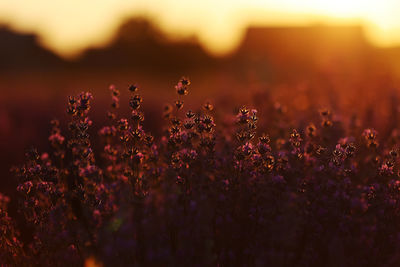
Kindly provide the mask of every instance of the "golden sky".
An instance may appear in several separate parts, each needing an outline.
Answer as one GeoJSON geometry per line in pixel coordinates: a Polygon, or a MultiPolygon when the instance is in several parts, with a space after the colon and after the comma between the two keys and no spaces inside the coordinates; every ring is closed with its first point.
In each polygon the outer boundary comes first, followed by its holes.
{"type": "Polygon", "coordinates": [[[8,25],[12,28],[21,31],[38,32],[42,44],[65,56],[74,56],[87,47],[104,45],[111,40],[115,31],[126,18],[137,15],[150,17],[155,20],[164,31],[176,36],[187,36],[196,35],[209,51],[218,54],[229,52],[238,45],[247,25],[251,24],[264,25],[305,25],[318,23],[333,24],[362,24],[366,27],[368,38],[377,45],[389,45],[400,44],[400,0],[196,0],[64,0],[0,0],[0,23],[8,25]]]}

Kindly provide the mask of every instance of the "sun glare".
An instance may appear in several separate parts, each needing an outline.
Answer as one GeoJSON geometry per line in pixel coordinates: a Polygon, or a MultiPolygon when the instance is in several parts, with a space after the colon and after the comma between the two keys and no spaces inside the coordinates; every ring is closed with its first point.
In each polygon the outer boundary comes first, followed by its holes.
{"type": "Polygon", "coordinates": [[[312,1],[312,7],[309,9],[314,9],[319,12],[322,12],[335,17],[341,17],[345,18],[363,16],[370,13],[371,9],[373,6],[371,1],[359,0],[337,0],[333,1],[325,0],[320,1],[312,1]]]}

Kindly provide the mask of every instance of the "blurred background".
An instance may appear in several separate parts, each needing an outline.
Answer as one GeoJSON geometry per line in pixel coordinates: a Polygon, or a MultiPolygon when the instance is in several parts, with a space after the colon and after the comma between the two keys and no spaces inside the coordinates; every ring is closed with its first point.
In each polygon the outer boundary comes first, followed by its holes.
{"type": "Polygon", "coordinates": [[[15,183],[9,171],[11,166],[23,162],[24,150],[32,144],[42,151],[48,149],[47,139],[50,129],[49,121],[54,118],[65,120],[66,97],[87,89],[95,95],[92,116],[95,122],[102,123],[110,102],[108,86],[113,83],[123,92],[121,105],[128,104],[124,90],[131,82],[138,85],[144,98],[144,106],[151,131],[156,133],[160,131],[159,123],[164,103],[175,99],[174,84],[184,74],[193,82],[188,100],[190,106],[211,98],[216,104],[216,109],[232,111],[232,107],[244,104],[263,106],[281,104],[286,106],[288,111],[300,117],[324,107],[332,108],[339,115],[344,114],[349,118],[359,118],[366,126],[375,125],[392,129],[397,124],[400,65],[400,2],[396,0],[229,0],[135,0],[1,0],[0,6],[0,177],[1,192],[13,190],[15,183]]]}

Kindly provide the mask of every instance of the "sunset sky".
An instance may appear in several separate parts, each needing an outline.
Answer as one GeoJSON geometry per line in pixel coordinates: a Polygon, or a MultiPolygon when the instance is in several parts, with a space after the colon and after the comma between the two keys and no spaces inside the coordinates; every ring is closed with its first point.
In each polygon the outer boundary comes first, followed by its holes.
{"type": "Polygon", "coordinates": [[[165,31],[177,37],[195,35],[209,51],[218,54],[222,54],[230,51],[236,47],[240,41],[245,29],[249,24],[264,25],[305,25],[318,23],[331,24],[363,24],[371,41],[378,45],[386,46],[400,44],[400,1],[396,0],[200,0],[138,0],[134,1],[128,0],[0,0],[0,24],[4,24],[14,29],[25,32],[37,32],[41,39],[41,43],[64,56],[73,56],[90,46],[99,46],[104,45],[111,40],[115,31],[124,20],[130,17],[139,15],[151,18],[165,31]]]}

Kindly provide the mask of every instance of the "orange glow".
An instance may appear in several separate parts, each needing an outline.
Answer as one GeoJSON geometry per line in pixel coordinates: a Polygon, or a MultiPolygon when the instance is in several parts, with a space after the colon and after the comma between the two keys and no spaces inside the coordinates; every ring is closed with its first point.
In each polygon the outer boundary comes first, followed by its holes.
{"type": "Polygon", "coordinates": [[[101,267],[104,265],[100,263],[93,257],[90,257],[86,259],[84,265],[84,267],[101,267]]]}
{"type": "Polygon", "coordinates": [[[115,31],[124,20],[131,16],[146,16],[154,19],[162,29],[173,36],[189,36],[196,35],[209,51],[216,54],[224,54],[235,48],[240,41],[244,30],[249,24],[266,25],[305,25],[318,23],[331,24],[362,24],[366,28],[368,37],[374,44],[382,46],[389,46],[400,43],[400,20],[397,15],[400,8],[400,2],[396,0],[271,0],[204,0],[200,1],[192,0],[181,1],[177,0],[73,0],[1,0],[0,5],[0,22],[20,31],[34,31],[40,35],[42,44],[65,56],[74,56],[87,47],[104,45],[111,40],[115,31]]]}

